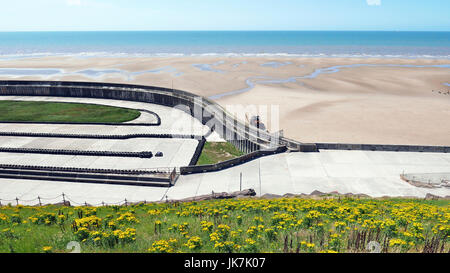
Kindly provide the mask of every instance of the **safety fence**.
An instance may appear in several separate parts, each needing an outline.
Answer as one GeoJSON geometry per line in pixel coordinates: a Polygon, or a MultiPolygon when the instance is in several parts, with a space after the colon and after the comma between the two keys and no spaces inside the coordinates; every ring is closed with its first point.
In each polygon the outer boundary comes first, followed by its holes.
{"type": "Polygon", "coordinates": [[[241,191],[215,193],[214,190],[211,194],[199,195],[182,199],[169,199],[165,193],[159,200],[151,200],[153,201],[143,200],[135,201],[126,199],[115,202],[105,202],[89,203],[86,201],[82,201],[78,200],[76,201],[64,193],[61,194],[52,198],[44,198],[39,196],[33,199],[25,200],[19,198],[9,199],[0,199],[0,206],[17,206],[21,205],[28,206],[42,206],[51,205],[74,206],[90,206],[94,207],[107,206],[128,206],[157,203],[175,203],[192,202],[222,199],[229,199],[241,197],[253,197],[257,195],[254,189],[239,190],[241,191]]]}
{"type": "MultiPolygon", "coordinates": [[[[136,201],[126,199],[116,202],[108,202],[90,203],[86,201],[78,200],[75,201],[75,199],[63,193],[57,196],[48,198],[39,196],[33,199],[22,199],[17,197],[13,199],[4,199],[0,198],[0,206],[16,206],[20,205],[29,206],[40,206],[53,205],[76,206],[90,206],[94,207],[105,206],[126,206],[140,204],[140,203],[144,204],[151,203],[156,201],[150,201],[142,200],[136,201]]],[[[159,201],[164,201],[164,197],[160,200],[156,200],[159,201]]],[[[166,201],[170,201],[167,198],[166,201]]]]}

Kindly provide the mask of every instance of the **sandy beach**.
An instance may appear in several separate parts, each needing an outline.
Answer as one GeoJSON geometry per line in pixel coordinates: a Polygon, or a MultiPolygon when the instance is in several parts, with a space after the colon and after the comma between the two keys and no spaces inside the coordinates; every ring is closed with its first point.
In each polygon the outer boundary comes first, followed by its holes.
{"type": "Polygon", "coordinates": [[[429,145],[450,145],[450,60],[424,59],[326,58],[250,57],[236,57],[214,56],[215,57],[105,58],[52,57],[0,60],[0,80],[65,80],[111,82],[150,85],[179,89],[212,98],[222,105],[256,105],[279,106],[280,126],[286,136],[304,142],[324,142],[429,145]]]}

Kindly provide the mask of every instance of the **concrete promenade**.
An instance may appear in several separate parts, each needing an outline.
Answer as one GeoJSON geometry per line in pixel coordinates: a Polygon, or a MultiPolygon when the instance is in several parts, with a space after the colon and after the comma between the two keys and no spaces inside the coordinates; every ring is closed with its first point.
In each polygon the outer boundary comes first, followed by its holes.
{"type": "MultiPolygon", "coordinates": [[[[373,197],[389,196],[394,197],[417,197],[422,198],[428,193],[444,197],[450,195],[450,190],[445,188],[435,189],[428,189],[415,187],[400,179],[400,173],[450,172],[450,154],[426,153],[351,151],[340,151],[326,150],[319,153],[286,153],[266,157],[232,168],[218,172],[181,176],[174,187],[168,188],[161,188],[71,183],[21,180],[12,180],[0,179],[0,199],[12,200],[16,198],[23,200],[33,200],[38,196],[46,198],[55,197],[63,192],[77,203],[101,204],[101,202],[114,203],[120,202],[126,199],[130,201],[155,201],[169,199],[178,199],[208,194],[212,192],[232,192],[240,189],[239,176],[242,171],[243,177],[243,189],[254,188],[258,195],[271,194],[283,195],[287,193],[298,194],[304,193],[309,194],[316,190],[327,193],[336,191],[342,193],[366,194],[373,197]]],[[[48,202],[59,202],[60,198],[48,202]]]]}

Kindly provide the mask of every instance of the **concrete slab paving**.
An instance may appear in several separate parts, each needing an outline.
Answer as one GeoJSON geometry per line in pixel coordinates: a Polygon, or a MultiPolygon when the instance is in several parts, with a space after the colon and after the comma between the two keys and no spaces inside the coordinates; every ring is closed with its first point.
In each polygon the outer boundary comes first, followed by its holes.
{"type": "MultiPolygon", "coordinates": [[[[231,192],[239,190],[240,173],[243,173],[243,189],[253,188],[259,194],[263,195],[267,193],[282,195],[288,193],[299,194],[303,193],[308,194],[316,190],[327,193],[335,191],[342,193],[366,194],[373,197],[389,196],[394,197],[400,196],[423,197],[428,193],[440,196],[450,196],[450,190],[445,188],[433,189],[417,188],[401,180],[399,176],[403,169],[419,172],[424,169],[434,169],[443,172],[450,172],[450,166],[443,158],[447,158],[447,154],[394,153],[396,157],[394,165],[390,152],[368,152],[371,159],[365,163],[360,161],[361,153],[352,151],[328,151],[319,153],[287,153],[266,157],[238,166],[218,172],[181,176],[174,187],[167,189],[142,187],[56,182],[0,179],[0,199],[24,198],[31,199],[40,196],[45,197],[64,192],[77,202],[99,203],[103,202],[112,203],[125,199],[136,201],[140,200],[155,201],[165,199],[166,194],[169,199],[179,199],[207,194],[213,192],[231,192]],[[350,166],[343,171],[337,171],[346,164],[338,162],[339,155],[343,156],[350,166]],[[302,169],[300,162],[310,163],[302,169]],[[261,184],[258,176],[261,163],[261,184]],[[422,161],[416,161],[415,156],[421,157],[422,161]],[[381,155],[374,156],[370,153],[381,153],[381,155]],[[429,159],[428,163],[422,159],[429,159]],[[314,170],[308,172],[309,167],[314,170]],[[383,157],[387,162],[383,162],[383,157]]],[[[114,167],[114,161],[108,162],[101,160],[101,164],[106,165],[110,164],[114,167]]],[[[125,164],[135,164],[131,160],[125,164]]]]}
{"type": "MultiPolygon", "coordinates": [[[[410,196],[423,197],[428,193],[444,196],[450,195],[450,189],[426,189],[413,187],[400,179],[400,175],[404,169],[409,171],[426,169],[441,172],[445,170],[450,170],[450,166],[442,157],[446,158],[448,154],[420,153],[374,152],[348,151],[335,151],[327,150],[320,153],[288,153],[261,158],[261,182],[262,186],[261,193],[283,194],[287,193],[308,194],[316,190],[324,192],[337,191],[341,193],[363,193],[374,197],[387,196],[410,196]],[[302,168],[300,162],[305,162],[305,157],[310,161],[302,168]],[[395,161],[390,157],[395,154],[395,161]],[[287,166],[282,162],[287,160],[287,166]],[[414,156],[420,157],[418,161],[414,156]]],[[[210,176],[210,181],[207,187],[208,191],[212,189],[221,189],[226,181],[239,181],[239,170],[243,171],[245,176],[251,176],[253,181],[258,181],[259,167],[256,160],[238,167],[213,174],[209,173],[184,176],[180,179],[179,184],[196,179],[205,179],[210,176]]],[[[258,184],[254,183],[254,189],[258,192],[258,184]]]]}
{"type": "Polygon", "coordinates": [[[286,157],[280,157],[279,160],[275,160],[269,161],[262,159],[258,159],[258,181],[260,176],[261,192],[259,193],[263,195],[268,193],[281,195],[287,193],[295,193],[294,185],[289,168],[286,157]],[[278,170],[275,172],[272,170],[274,169],[278,170]]]}

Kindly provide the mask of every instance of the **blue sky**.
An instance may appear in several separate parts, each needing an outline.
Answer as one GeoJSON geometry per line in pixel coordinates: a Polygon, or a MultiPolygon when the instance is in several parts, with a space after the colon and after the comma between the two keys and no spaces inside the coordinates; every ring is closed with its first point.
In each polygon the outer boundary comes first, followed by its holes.
{"type": "Polygon", "coordinates": [[[0,31],[28,31],[109,30],[413,30],[450,31],[450,0],[444,0],[0,0],[2,13],[0,17],[0,31]]]}

